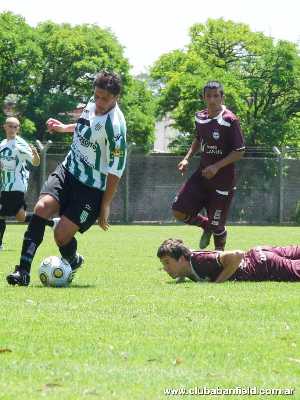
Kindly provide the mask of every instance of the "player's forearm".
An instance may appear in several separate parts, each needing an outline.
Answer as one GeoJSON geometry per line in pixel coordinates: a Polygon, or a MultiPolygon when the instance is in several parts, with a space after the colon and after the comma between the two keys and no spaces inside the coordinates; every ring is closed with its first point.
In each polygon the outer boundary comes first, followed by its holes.
{"type": "Polygon", "coordinates": [[[64,133],[73,133],[75,129],[76,125],[75,123],[71,124],[65,124],[64,131],[64,133]]]}
{"type": "Polygon", "coordinates": [[[222,252],[220,255],[220,263],[222,264],[223,268],[223,269],[215,281],[215,283],[221,283],[226,281],[227,280],[235,273],[239,266],[243,258],[244,254],[244,252],[238,250],[236,251],[226,252],[222,252]]]}
{"type": "Polygon", "coordinates": [[[214,164],[217,168],[218,170],[228,165],[238,161],[244,156],[244,151],[232,151],[229,155],[220,160],[214,164]]]}
{"type": "Polygon", "coordinates": [[[188,152],[184,158],[184,159],[188,161],[192,158],[194,154],[198,152],[200,145],[199,141],[197,139],[193,139],[195,140],[193,141],[191,146],[188,152]]]}
{"type": "Polygon", "coordinates": [[[111,174],[108,174],[107,179],[106,189],[103,196],[102,203],[102,204],[109,205],[110,205],[115,194],[117,190],[120,178],[115,175],[111,174]]]}

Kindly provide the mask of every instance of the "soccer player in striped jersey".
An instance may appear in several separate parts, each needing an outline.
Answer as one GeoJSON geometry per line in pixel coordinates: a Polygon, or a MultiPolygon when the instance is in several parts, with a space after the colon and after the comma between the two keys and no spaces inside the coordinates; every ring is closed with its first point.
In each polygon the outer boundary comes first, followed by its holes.
{"type": "Polygon", "coordinates": [[[109,227],[108,219],[112,200],[125,167],[126,159],[126,124],[123,114],[119,108],[117,102],[121,89],[121,81],[118,75],[112,72],[102,71],[96,75],[93,85],[94,89],[94,94],[84,109],[76,124],[64,124],[57,120],[50,118],[47,122],[48,130],[54,132],[73,132],[73,142],[69,152],[65,159],[48,178],[42,189],[40,197],[35,207],[34,214],[24,236],[23,246],[19,265],[15,267],[15,272],[7,276],[8,284],[28,286],[30,279],[30,271],[33,258],[38,247],[42,242],[45,229],[45,222],[57,212],[61,217],[54,231],[54,237],[62,257],[69,262],[74,272],[83,264],[83,257],[77,253],[77,242],[74,235],[78,232],[84,233],[97,219],[99,227],[106,231],[109,227]]]}
{"type": "Polygon", "coordinates": [[[163,265],[163,269],[174,279],[181,283],[186,278],[196,282],[206,282],[221,283],[228,280],[233,281],[279,281],[300,282],[300,246],[295,245],[282,247],[268,246],[261,246],[255,247],[246,251],[239,250],[223,251],[194,251],[186,247],[181,239],[166,239],[158,249],[157,255],[163,265]]]}
{"type": "Polygon", "coordinates": [[[0,204],[0,249],[3,250],[3,238],[6,228],[6,217],[15,216],[18,222],[25,222],[26,218],[26,205],[24,196],[28,186],[29,175],[28,164],[35,166],[40,165],[40,159],[36,148],[28,143],[18,135],[20,128],[20,123],[18,119],[14,117],[8,117],[3,126],[6,135],[5,139],[0,142],[0,185],[1,189],[0,204]]]}
{"type": "Polygon", "coordinates": [[[196,152],[201,151],[201,158],[199,167],[181,188],[172,205],[173,214],[176,219],[190,225],[201,227],[203,231],[199,245],[202,250],[209,245],[211,236],[213,233],[215,250],[224,250],[227,236],[225,225],[229,209],[235,189],[235,170],[234,163],[242,158],[245,150],[244,140],[237,117],[223,105],[224,93],[222,85],[216,81],[209,81],[203,89],[203,98],[207,105],[206,109],[196,113],[196,136],[189,150],[184,158],[177,166],[182,175],[187,170],[189,161],[196,152]],[[202,209],[206,209],[207,217],[200,214],[202,209]]]}

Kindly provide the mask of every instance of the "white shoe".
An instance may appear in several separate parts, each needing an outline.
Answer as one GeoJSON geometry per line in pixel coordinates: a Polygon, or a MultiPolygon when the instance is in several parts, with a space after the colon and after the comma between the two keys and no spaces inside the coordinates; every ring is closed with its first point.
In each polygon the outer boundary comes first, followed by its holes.
{"type": "Polygon", "coordinates": [[[54,224],[52,227],[52,228],[54,231],[59,222],[61,218],[57,217],[58,218],[53,218],[52,220],[54,224]]]}
{"type": "Polygon", "coordinates": [[[1,246],[0,244],[0,251],[3,251],[4,249],[3,243],[1,246]]]}

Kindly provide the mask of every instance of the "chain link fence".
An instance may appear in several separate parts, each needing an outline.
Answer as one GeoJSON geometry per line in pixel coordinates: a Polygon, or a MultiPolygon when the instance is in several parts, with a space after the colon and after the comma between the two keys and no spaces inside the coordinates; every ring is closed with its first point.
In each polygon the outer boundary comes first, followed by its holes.
{"type": "MultiPolygon", "coordinates": [[[[248,147],[244,158],[237,163],[237,172],[238,178],[236,194],[233,201],[229,218],[230,223],[260,224],[295,223],[300,219],[299,203],[300,195],[300,148],[284,148],[280,149],[268,147],[248,147]]],[[[183,156],[168,154],[150,154],[146,155],[138,152],[137,149],[131,148],[129,152],[127,167],[119,185],[118,192],[114,198],[111,215],[111,221],[116,223],[130,223],[159,222],[168,223],[174,221],[171,211],[171,204],[179,188],[191,173],[196,169],[199,162],[199,156],[194,157],[190,164],[189,173],[183,178],[177,170],[177,165],[183,156]]],[[[41,186],[51,171],[63,160],[69,149],[69,145],[65,143],[54,143],[42,154],[40,167],[32,169],[27,197],[28,209],[32,210],[38,197],[41,186]]]]}

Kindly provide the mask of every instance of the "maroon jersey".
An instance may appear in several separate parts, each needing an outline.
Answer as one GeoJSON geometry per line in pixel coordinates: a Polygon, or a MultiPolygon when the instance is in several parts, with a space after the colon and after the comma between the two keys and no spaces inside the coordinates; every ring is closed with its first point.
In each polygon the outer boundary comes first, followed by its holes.
{"type": "Polygon", "coordinates": [[[215,281],[218,276],[223,268],[219,261],[219,253],[215,251],[194,251],[191,255],[190,262],[193,274],[191,278],[192,280],[201,281],[215,281]]]}
{"type": "MultiPolygon", "coordinates": [[[[237,117],[229,110],[224,106],[222,106],[222,110],[219,115],[213,118],[209,118],[207,109],[197,112],[195,117],[196,129],[196,137],[200,144],[201,148],[201,153],[200,170],[224,158],[233,151],[239,151],[245,148],[244,140],[237,117]]],[[[234,163],[230,163],[227,167],[221,168],[213,178],[208,181],[215,187],[221,189],[231,189],[235,183],[235,170],[234,163]]]]}
{"type": "Polygon", "coordinates": [[[266,246],[264,247],[257,247],[249,250],[245,255],[238,269],[230,279],[231,280],[254,281],[264,281],[268,280],[273,281],[300,281],[300,246],[278,247],[272,247],[266,246]]]}

